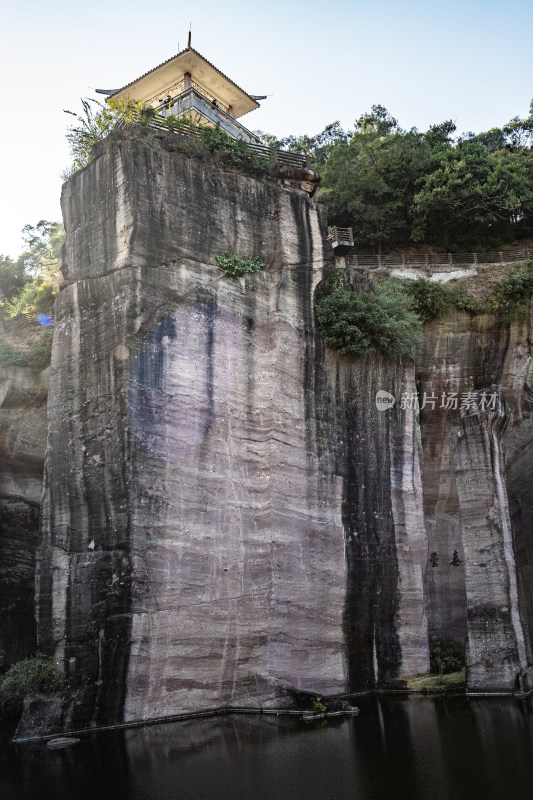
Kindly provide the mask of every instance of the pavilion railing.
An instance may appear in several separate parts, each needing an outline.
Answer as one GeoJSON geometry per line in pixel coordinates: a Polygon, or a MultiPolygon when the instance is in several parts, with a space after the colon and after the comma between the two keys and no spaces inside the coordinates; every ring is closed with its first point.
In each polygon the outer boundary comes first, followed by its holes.
{"type": "Polygon", "coordinates": [[[170,86],[164,91],[159,91],[151,96],[146,102],[150,105],[155,108],[165,104],[165,99],[169,97],[173,103],[177,97],[185,91],[185,80],[183,79],[170,86]]]}
{"type": "Polygon", "coordinates": [[[332,232],[328,235],[328,239],[332,242],[349,246],[353,246],[354,243],[353,238],[352,228],[341,228],[336,226],[332,226],[331,230],[332,232]]]}
{"type": "MultiPolygon", "coordinates": [[[[243,140],[245,145],[253,152],[270,160],[275,164],[310,169],[310,160],[308,155],[281,150],[254,143],[247,142],[243,140]]],[[[180,122],[178,127],[174,129],[159,121],[157,117],[150,120],[147,124],[151,128],[180,136],[195,138],[201,138],[202,134],[197,128],[186,123],[180,122]]],[[[229,117],[230,121],[234,124],[240,125],[233,118],[229,117]]]]}

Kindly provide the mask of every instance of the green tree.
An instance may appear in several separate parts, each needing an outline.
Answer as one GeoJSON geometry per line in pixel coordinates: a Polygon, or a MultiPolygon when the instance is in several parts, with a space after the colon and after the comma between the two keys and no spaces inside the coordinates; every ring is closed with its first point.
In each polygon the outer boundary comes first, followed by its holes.
{"type": "Polygon", "coordinates": [[[456,130],[456,126],[450,119],[440,124],[431,125],[426,133],[423,135],[424,139],[430,147],[432,152],[436,152],[453,146],[453,141],[452,137],[456,130]]]}
{"type": "Polygon", "coordinates": [[[349,353],[357,356],[367,352],[380,351],[384,356],[396,359],[416,357],[421,345],[422,325],[415,313],[411,311],[409,298],[396,291],[390,292],[386,286],[375,286],[369,291],[356,291],[350,286],[343,283],[341,273],[337,273],[324,281],[318,286],[315,304],[319,330],[327,345],[338,350],[342,354],[349,353]]]}
{"type": "Polygon", "coordinates": [[[454,139],[456,128],[451,120],[431,126],[424,134],[416,130],[402,131],[397,120],[382,106],[376,105],[356,120],[353,134],[343,131],[337,122],[327,127],[317,136],[288,137],[281,141],[263,134],[264,140],[273,145],[309,153],[313,164],[322,174],[322,182],[316,196],[317,201],[327,204],[331,224],[353,227],[355,246],[359,249],[373,248],[377,253],[416,241],[454,250],[484,250],[533,235],[533,101],[527,118],[514,117],[506,126],[477,134],[470,133],[454,139]]]}
{"type": "Polygon", "coordinates": [[[471,137],[484,146],[490,154],[496,152],[506,149],[507,144],[507,138],[505,132],[499,128],[493,128],[488,131],[480,133],[471,137]]]}
{"type": "Polygon", "coordinates": [[[10,319],[20,314],[33,315],[40,313],[50,314],[53,310],[55,293],[58,283],[60,254],[65,234],[62,224],[41,219],[36,225],[26,225],[23,230],[23,236],[26,248],[15,262],[10,259],[1,259],[0,264],[0,288],[5,296],[0,305],[0,316],[4,319],[10,319]]]}
{"type": "Polygon", "coordinates": [[[94,145],[106,138],[123,124],[151,118],[155,114],[154,110],[143,103],[134,101],[128,98],[119,99],[111,98],[104,103],[88,98],[81,98],[82,109],[81,113],[66,110],[64,112],[76,118],[76,124],[68,128],[67,136],[73,160],[71,167],[63,174],[65,179],[86,166],[91,162],[93,157],[92,153],[94,145]]]}
{"type": "Polygon", "coordinates": [[[334,146],[349,141],[351,134],[343,130],[338,120],[325,127],[323,131],[313,136],[290,136],[280,139],[262,131],[254,131],[265,145],[275,148],[309,155],[312,168],[319,171],[324,167],[334,146]]]}
{"type": "Polygon", "coordinates": [[[530,105],[528,118],[522,119],[519,116],[515,117],[504,127],[503,131],[507,138],[508,146],[513,149],[522,149],[531,147],[533,144],[533,99],[530,105]]]}
{"type": "Polygon", "coordinates": [[[456,292],[444,285],[435,281],[431,281],[426,278],[421,277],[414,281],[410,280],[400,282],[401,290],[406,296],[410,298],[410,307],[424,323],[444,316],[450,312],[455,298],[456,292]]]}
{"type": "Polygon", "coordinates": [[[41,276],[47,278],[51,278],[58,272],[60,255],[65,236],[65,232],[62,224],[58,222],[50,222],[46,220],[41,220],[34,226],[27,224],[23,229],[23,239],[26,245],[26,249],[22,256],[24,263],[24,269],[27,274],[33,277],[41,276]]]}
{"type": "Polygon", "coordinates": [[[380,105],[373,105],[370,112],[363,113],[356,122],[356,133],[369,134],[373,134],[381,137],[400,132],[398,121],[390,114],[386,108],[380,105]]]}
{"type": "Polygon", "coordinates": [[[26,275],[24,267],[24,259],[20,256],[16,261],[7,256],[0,255],[0,302],[6,299],[10,299],[20,291],[23,287],[26,279],[26,275]]]}
{"type": "Polygon", "coordinates": [[[355,246],[362,248],[372,247],[379,252],[409,241],[411,229],[410,210],[413,198],[425,174],[431,153],[430,146],[422,134],[415,130],[406,132],[399,129],[396,120],[381,106],[374,106],[371,113],[363,115],[356,123],[356,131],[349,142],[339,142],[333,146],[323,172],[323,180],[317,195],[318,200],[327,204],[330,217],[336,224],[353,228],[355,246]]]}
{"type": "Polygon", "coordinates": [[[521,222],[530,217],[533,206],[533,188],[526,160],[519,154],[506,152],[490,153],[480,141],[468,139],[439,153],[437,166],[426,176],[424,184],[413,200],[413,217],[412,240],[440,244],[449,249],[482,250],[494,245],[506,238],[511,239],[517,234],[521,222]]]}

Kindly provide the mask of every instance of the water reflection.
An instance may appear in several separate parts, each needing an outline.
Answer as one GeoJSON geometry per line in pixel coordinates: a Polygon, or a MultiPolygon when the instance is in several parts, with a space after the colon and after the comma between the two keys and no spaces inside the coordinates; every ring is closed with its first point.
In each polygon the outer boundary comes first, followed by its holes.
{"type": "Polygon", "coordinates": [[[533,717],[531,703],[502,699],[429,698],[389,699],[365,698],[359,701],[361,716],[311,730],[293,718],[237,715],[182,722],[90,736],[70,750],[50,751],[41,745],[24,746],[3,745],[0,752],[0,797],[16,800],[40,800],[44,797],[106,800],[215,800],[222,797],[243,800],[281,800],[299,798],[314,800],[404,800],[459,800],[475,798],[524,800],[531,797],[533,746],[533,717]]]}

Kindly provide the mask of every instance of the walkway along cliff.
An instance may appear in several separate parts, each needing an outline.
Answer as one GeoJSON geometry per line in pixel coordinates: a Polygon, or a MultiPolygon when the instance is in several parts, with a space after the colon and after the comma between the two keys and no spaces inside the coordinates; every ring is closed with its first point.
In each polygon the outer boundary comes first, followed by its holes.
{"type": "Polygon", "coordinates": [[[315,286],[334,269],[324,210],[310,200],[314,175],[285,172],[285,179],[263,179],[213,168],[205,161],[133,141],[106,142],[94,162],[64,185],[62,201],[67,236],[63,262],[64,285],[58,295],[48,408],[48,438],[36,577],[38,648],[58,661],[77,693],[62,723],[65,730],[227,707],[278,707],[297,689],[324,696],[369,690],[429,669],[428,634],[467,636],[467,685],[472,692],[531,690],[533,501],[531,318],[508,325],[462,312],[426,326],[424,353],[418,365],[390,363],[375,355],[355,359],[325,348],[317,331],[313,307],[315,286]],[[261,258],[267,268],[241,279],[226,279],[214,264],[221,250],[261,258]],[[495,392],[491,410],[449,412],[439,407],[442,392],[495,392]],[[417,393],[440,398],[420,412],[398,398],[417,393]],[[398,402],[384,411],[375,404],[379,389],[394,395],[398,402]]]}

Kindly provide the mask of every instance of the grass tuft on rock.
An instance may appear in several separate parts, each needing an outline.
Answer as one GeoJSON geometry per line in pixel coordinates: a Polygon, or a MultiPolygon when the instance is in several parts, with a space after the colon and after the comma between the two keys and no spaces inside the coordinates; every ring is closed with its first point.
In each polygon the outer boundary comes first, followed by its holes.
{"type": "Polygon", "coordinates": [[[228,251],[223,251],[215,259],[216,266],[221,269],[226,277],[240,278],[248,274],[254,273],[264,268],[265,264],[256,255],[251,259],[244,256],[240,256],[233,254],[228,251]]]}

